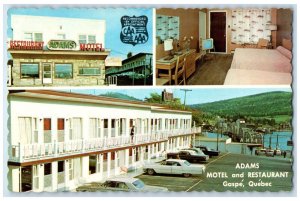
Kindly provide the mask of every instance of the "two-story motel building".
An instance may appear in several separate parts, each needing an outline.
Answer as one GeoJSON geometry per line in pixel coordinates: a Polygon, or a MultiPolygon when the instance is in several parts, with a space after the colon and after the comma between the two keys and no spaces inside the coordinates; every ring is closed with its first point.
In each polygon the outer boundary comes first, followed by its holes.
{"type": "Polygon", "coordinates": [[[8,136],[9,146],[8,174],[9,190],[16,192],[29,191],[39,192],[44,191],[55,191],[72,190],[84,182],[101,181],[106,178],[118,175],[124,171],[141,167],[145,163],[165,152],[187,147],[192,143],[193,135],[200,132],[200,128],[192,127],[192,115],[189,111],[172,110],[159,105],[152,105],[139,101],[129,101],[98,96],[45,90],[17,90],[9,92],[9,111],[10,115],[9,124],[10,131],[8,136]],[[133,124],[135,128],[133,140],[129,137],[133,124]]]}
{"type": "Polygon", "coordinates": [[[32,86],[73,86],[96,85],[103,85],[105,78],[105,59],[109,54],[109,50],[105,48],[105,40],[106,24],[105,20],[87,19],[24,15],[11,15],[11,25],[12,37],[8,42],[8,50],[12,59],[12,65],[8,65],[9,86],[32,86]]]}

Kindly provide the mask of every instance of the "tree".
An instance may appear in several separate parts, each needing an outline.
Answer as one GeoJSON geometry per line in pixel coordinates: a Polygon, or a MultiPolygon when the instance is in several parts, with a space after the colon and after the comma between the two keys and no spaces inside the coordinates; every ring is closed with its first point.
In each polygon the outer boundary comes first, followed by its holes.
{"type": "Polygon", "coordinates": [[[127,57],[128,58],[132,57],[133,56],[132,52],[128,52],[127,57]]]}

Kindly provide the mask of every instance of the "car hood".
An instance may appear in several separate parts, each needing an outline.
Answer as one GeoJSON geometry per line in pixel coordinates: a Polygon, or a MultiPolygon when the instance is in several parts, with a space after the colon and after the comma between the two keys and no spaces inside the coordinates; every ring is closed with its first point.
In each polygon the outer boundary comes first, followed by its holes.
{"type": "Polygon", "coordinates": [[[160,187],[156,186],[145,185],[142,191],[145,192],[167,192],[168,190],[168,189],[164,187],[160,187]]]}

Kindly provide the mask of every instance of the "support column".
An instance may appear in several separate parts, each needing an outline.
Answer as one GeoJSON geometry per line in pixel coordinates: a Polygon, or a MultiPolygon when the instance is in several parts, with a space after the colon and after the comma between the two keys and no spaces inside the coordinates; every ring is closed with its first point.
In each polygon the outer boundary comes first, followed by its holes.
{"type": "Polygon", "coordinates": [[[104,159],[103,154],[100,154],[100,178],[102,181],[103,177],[103,168],[104,170],[103,163],[104,159]]]}
{"type": "Polygon", "coordinates": [[[51,163],[51,169],[52,173],[51,171],[52,186],[52,190],[53,192],[57,191],[58,187],[58,163],[59,162],[55,161],[51,163]]]}
{"type": "Polygon", "coordinates": [[[125,152],[125,165],[128,169],[129,165],[129,149],[126,149],[125,152]]]}
{"type": "Polygon", "coordinates": [[[107,155],[107,177],[111,176],[110,175],[111,165],[111,152],[108,152],[107,155]]]}
{"type": "Polygon", "coordinates": [[[111,136],[111,131],[112,121],[111,123],[112,119],[108,119],[108,140],[111,136]]]}
{"type": "Polygon", "coordinates": [[[12,191],[13,192],[21,192],[21,167],[13,166],[9,166],[9,170],[8,183],[8,189],[12,191]]]}
{"type": "Polygon", "coordinates": [[[104,119],[100,119],[100,138],[103,139],[104,137],[104,119]]]}
{"type": "Polygon", "coordinates": [[[65,160],[64,163],[64,177],[65,189],[68,190],[70,185],[69,184],[69,180],[70,182],[69,177],[69,160],[72,160],[70,159],[68,160],[65,160]]]}
{"type": "Polygon", "coordinates": [[[57,143],[58,141],[57,126],[57,117],[52,117],[51,120],[51,141],[52,143],[56,141],[57,143]]]}
{"type": "Polygon", "coordinates": [[[83,178],[88,178],[89,174],[89,156],[84,156],[80,159],[82,159],[82,165],[81,172],[82,170],[81,174],[83,178]]]}
{"type": "Polygon", "coordinates": [[[44,190],[44,164],[39,164],[37,165],[38,171],[38,178],[39,186],[38,191],[41,192],[44,190]]]}

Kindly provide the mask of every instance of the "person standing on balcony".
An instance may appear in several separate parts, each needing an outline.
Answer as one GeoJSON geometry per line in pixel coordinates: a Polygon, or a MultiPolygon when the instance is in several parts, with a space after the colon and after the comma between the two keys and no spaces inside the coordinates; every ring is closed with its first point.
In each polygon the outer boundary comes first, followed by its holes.
{"type": "Polygon", "coordinates": [[[133,143],[134,135],[134,126],[132,126],[130,134],[131,138],[131,143],[133,143]]]}

